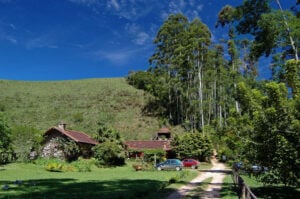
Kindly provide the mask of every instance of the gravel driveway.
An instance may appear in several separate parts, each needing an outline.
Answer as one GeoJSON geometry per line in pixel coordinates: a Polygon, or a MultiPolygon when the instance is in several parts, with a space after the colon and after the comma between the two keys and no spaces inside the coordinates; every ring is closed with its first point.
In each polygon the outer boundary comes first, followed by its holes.
{"type": "Polygon", "coordinates": [[[202,172],[188,184],[179,188],[178,190],[170,194],[167,198],[168,199],[181,199],[188,195],[188,193],[192,191],[194,189],[204,180],[208,178],[212,178],[212,180],[209,184],[209,185],[204,192],[198,194],[199,198],[206,199],[217,199],[221,198],[219,193],[222,187],[223,180],[225,176],[230,170],[226,169],[224,164],[223,163],[219,163],[216,159],[212,159],[212,163],[213,167],[209,170],[200,171],[202,172]]]}

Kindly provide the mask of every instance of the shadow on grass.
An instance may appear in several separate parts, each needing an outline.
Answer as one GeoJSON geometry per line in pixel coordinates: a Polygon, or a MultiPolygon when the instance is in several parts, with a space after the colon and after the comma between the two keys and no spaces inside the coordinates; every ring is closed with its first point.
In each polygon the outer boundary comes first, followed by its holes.
{"type": "Polygon", "coordinates": [[[211,170],[202,169],[198,170],[201,172],[212,173],[219,173],[230,174],[233,172],[230,170],[211,170]]]}
{"type": "Polygon", "coordinates": [[[238,188],[233,184],[235,183],[223,183],[222,186],[222,188],[220,192],[220,197],[223,198],[238,198],[238,188]]]}
{"type": "MultiPolygon", "coordinates": [[[[206,190],[208,186],[211,185],[220,184],[218,183],[211,183],[212,178],[208,178],[201,182],[196,184],[197,186],[198,187],[194,187],[196,188],[192,190],[187,193],[188,194],[183,197],[186,199],[201,199],[202,194],[201,196],[199,193],[205,194],[205,188],[206,190]]],[[[206,192],[209,193],[209,192],[210,191],[206,192]]]]}
{"type": "Polygon", "coordinates": [[[297,188],[280,186],[267,186],[263,187],[251,188],[252,191],[257,197],[267,199],[291,199],[300,198],[300,190],[297,190],[297,188]]]}
{"type": "Polygon", "coordinates": [[[16,184],[16,182],[6,181],[0,181],[1,186],[7,184],[10,188],[7,190],[0,190],[0,198],[3,199],[13,198],[20,199],[38,198],[57,199],[63,199],[68,198],[77,199],[86,198],[93,199],[99,198],[103,199],[142,198],[157,198],[172,191],[171,189],[165,189],[166,183],[160,181],[152,180],[128,180],[106,181],[93,181],[83,182],[77,181],[73,179],[42,179],[38,180],[30,181],[25,181],[20,184],[16,184]]]}

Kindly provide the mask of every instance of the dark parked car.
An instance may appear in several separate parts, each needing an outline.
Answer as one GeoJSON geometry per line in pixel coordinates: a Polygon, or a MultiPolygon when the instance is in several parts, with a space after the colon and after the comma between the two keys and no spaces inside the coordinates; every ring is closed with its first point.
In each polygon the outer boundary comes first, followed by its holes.
{"type": "Polygon", "coordinates": [[[235,162],[233,165],[233,169],[236,171],[238,171],[250,173],[258,173],[267,172],[268,170],[268,168],[266,167],[255,164],[250,164],[244,165],[243,162],[235,162]]]}
{"type": "Polygon", "coordinates": [[[233,169],[236,171],[240,170],[244,168],[244,166],[242,162],[235,162],[233,165],[233,169]]]}
{"type": "Polygon", "coordinates": [[[257,173],[261,173],[268,172],[268,167],[257,165],[255,164],[251,166],[252,172],[257,173]]]}
{"type": "Polygon", "coordinates": [[[182,162],[184,167],[189,167],[193,169],[197,169],[200,163],[196,160],[194,159],[186,159],[182,160],[182,162]]]}
{"type": "Polygon", "coordinates": [[[180,160],[176,159],[167,159],[166,161],[159,163],[155,166],[157,170],[173,170],[171,169],[178,170],[176,171],[182,170],[183,166],[182,162],[180,160]]]}

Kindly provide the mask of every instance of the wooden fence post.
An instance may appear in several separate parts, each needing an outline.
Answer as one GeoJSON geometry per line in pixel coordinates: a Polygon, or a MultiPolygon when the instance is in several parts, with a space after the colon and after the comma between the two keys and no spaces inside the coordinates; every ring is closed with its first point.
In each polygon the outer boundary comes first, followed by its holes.
{"type": "Polygon", "coordinates": [[[257,199],[257,198],[252,192],[249,187],[245,184],[244,180],[239,176],[237,171],[233,170],[232,171],[232,175],[233,181],[237,190],[238,197],[244,199],[257,199]]]}

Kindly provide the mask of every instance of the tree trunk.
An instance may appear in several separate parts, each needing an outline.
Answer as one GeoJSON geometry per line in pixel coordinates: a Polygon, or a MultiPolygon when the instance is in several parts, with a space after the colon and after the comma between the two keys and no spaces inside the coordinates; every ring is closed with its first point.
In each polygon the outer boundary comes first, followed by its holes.
{"type": "Polygon", "coordinates": [[[202,132],[204,135],[204,119],[203,102],[203,92],[202,87],[203,89],[202,82],[202,65],[199,60],[197,60],[198,72],[199,88],[198,87],[199,101],[199,109],[201,120],[201,124],[202,132]]]}
{"type": "Polygon", "coordinates": [[[295,59],[298,61],[299,60],[298,55],[298,51],[296,45],[295,47],[295,42],[293,38],[290,33],[290,29],[285,15],[284,14],[282,7],[279,0],[276,0],[276,2],[278,6],[279,7],[282,14],[283,20],[286,27],[287,32],[289,37],[290,43],[294,52],[295,55],[295,59]]]}

